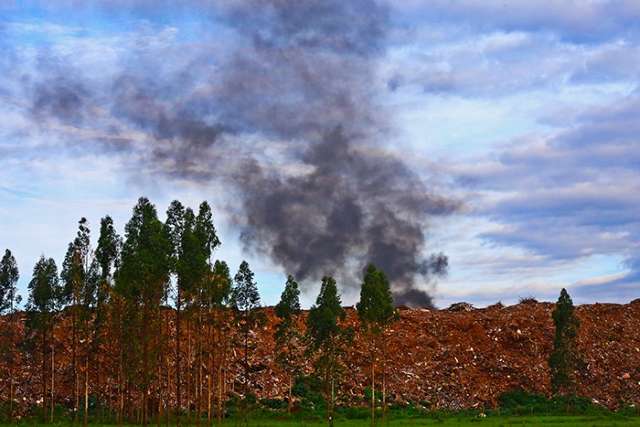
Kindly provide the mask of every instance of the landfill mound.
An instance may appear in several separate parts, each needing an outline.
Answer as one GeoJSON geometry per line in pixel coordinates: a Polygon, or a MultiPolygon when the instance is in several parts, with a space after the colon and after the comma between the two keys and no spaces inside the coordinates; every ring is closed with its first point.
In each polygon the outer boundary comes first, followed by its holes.
{"type": "MultiPolygon", "coordinates": [[[[400,404],[416,404],[431,408],[458,409],[495,407],[502,392],[518,389],[549,395],[551,390],[547,361],[552,348],[554,328],[551,316],[554,305],[549,303],[528,302],[506,307],[499,304],[482,309],[458,305],[450,310],[399,309],[399,319],[387,332],[387,349],[386,386],[388,401],[400,404]]],[[[576,312],[581,322],[578,339],[581,361],[578,374],[578,393],[612,409],[629,404],[640,405],[640,299],[628,304],[598,304],[578,306],[576,312]]],[[[275,363],[275,347],[273,335],[277,321],[272,308],[265,308],[267,324],[251,334],[257,345],[250,355],[250,363],[258,368],[255,373],[255,392],[258,398],[284,399],[288,392],[288,380],[275,363]]],[[[369,354],[365,339],[358,331],[357,312],[348,307],[346,323],[356,328],[355,340],[349,350],[338,401],[343,404],[365,405],[364,392],[369,383],[369,354]]],[[[25,409],[38,403],[41,387],[40,365],[18,350],[16,368],[13,372],[16,402],[25,409]]],[[[56,400],[67,404],[73,400],[73,384],[70,368],[71,335],[68,328],[69,320],[66,315],[55,331],[58,350],[56,357],[56,400]]],[[[114,381],[105,377],[118,369],[108,357],[99,361],[100,374],[90,373],[100,379],[97,386],[92,383],[92,393],[113,397],[114,381]]],[[[242,351],[238,348],[231,351],[228,392],[233,393],[241,371],[241,363],[232,363],[241,359],[242,351]]],[[[0,362],[0,399],[8,399],[7,372],[4,357],[0,362]]],[[[24,314],[20,313],[11,322],[18,338],[23,336],[24,314]]],[[[164,313],[170,320],[170,329],[174,327],[175,312],[167,308],[164,313]]],[[[0,326],[6,331],[9,323],[5,317],[0,326]]],[[[304,371],[311,372],[311,363],[308,359],[304,371]]],[[[175,401],[175,393],[171,392],[170,401],[175,401]]],[[[170,347],[167,354],[174,354],[175,349],[170,347]]],[[[304,324],[304,312],[299,324],[304,324]]]]}

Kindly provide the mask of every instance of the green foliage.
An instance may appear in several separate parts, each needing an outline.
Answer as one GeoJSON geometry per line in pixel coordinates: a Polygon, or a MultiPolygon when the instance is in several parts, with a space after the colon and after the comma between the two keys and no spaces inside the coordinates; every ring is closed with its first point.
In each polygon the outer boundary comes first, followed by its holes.
{"type": "Polygon", "coordinates": [[[124,364],[128,378],[139,376],[138,383],[141,387],[143,395],[147,393],[156,371],[154,367],[158,360],[159,344],[153,335],[158,329],[160,306],[167,293],[169,281],[171,248],[163,225],[157,217],[156,208],[145,198],[140,198],[133,210],[133,214],[125,228],[125,241],[122,249],[121,264],[116,275],[115,289],[124,302],[124,311],[121,321],[123,325],[124,364]]]}
{"type": "Polygon", "coordinates": [[[555,396],[550,399],[541,394],[532,393],[521,390],[513,390],[504,393],[499,396],[498,400],[500,411],[505,414],[516,415],[544,415],[565,414],[568,412],[574,414],[599,414],[608,412],[606,408],[593,404],[589,399],[575,396],[555,396]]]}
{"type": "Polygon", "coordinates": [[[340,320],[344,320],[346,314],[341,304],[341,300],[338,292],[335,280],[329,276],[325,276],[322,280],[321,289],[316,301],[315,305],[310,308],[307,320],[307,332],[313,350],[329,350],[333,343],[340,334],[342,330],[338,323],[340,320]]]}
{"type": "Polygon", "coordinates": [[[221,308],[226,304],[231,295],[232,285],[232,281],[229,268],[225,261],[216,260],[213,267],[212,278],[209,282],[209,286],[207,292],[207,296],[210,306],[214,308],[221,308]]]}
{"type": "Polygon", "coordinates": [[[307,319],[307,338],[309,343],[308,352],[315,356],[315,374],[322,379],[325,399],[327,406],[327,419],[332,420],[335,401],[335,392],[339,387],[339,375],[343,369],[343,359],[346,347],[353,337],[353,330],[344,327],[339,323],[346,318],[346,313],[342,307],[335,280],[331,277],[325,276],[322,280],[321,289],[314,306],[310,309],[307,319]]]}
{"type": "Polygon", "coordinates": [[[276,327],[275,338],[277,351],[276,356],[276,361],[284,371],[288,373],[290,378],[296,375],[300,369],[302,355],[303,357],[301,338],[296,322],[297,318],[301,310],[299,298],[300,293],[298,284],[293,277],[289,275],[279,302],[275,307],[275,311],[276,315],[280,320],[276,327]]]}
{"type": "Polygon", "coordinates": [[[8,310],[12,313],[15,308],[15,305],[20,302],[20,298],[17,294],[17,290],[16,285],[19,279],[19,272],[16,260],[9,249],[6,249],[4,254],[0,262],[0,314],[2,314],[8,310]]]}
{"type": "Polygon", "coordinates": [[[296,396],[299,400],[299,405],[300,409],[306,412],[315,411],[325,411],[325,402],[322,393],[322,381],[316,376],[297,376],[295,379],[292,391],[294,396],[296,396]]]}
{"type": "Polygon", "coordinates": [[[33,271],[32,278],[28,285],[29,295],[27,306],[27,311],[31,314],[39,318],[43,316],[48,316],[58,309],[59,305],[59,298],[62,292],[59,283],[56,262],[51,258],[46,259],[42,255],[34,267],[33,271]]]}
{"type": "Polygon", "coordinates": [[[232,302],[233,306],[238,312],[243,313],[243,317],[248,317],[254,310],[260,307],[260,298],[254,277],[254,273],[250,270],[249,265],[246,261],[242,261],[238,271],[234,278],[235,285],[232,291],[232,302]]]}
{"type": "Polygon", "coordinates": [[[112,275],[112,268],[116,267],[120,250],[122,244],[121,239],[116,232],[112,218],[108,215],[101,219],[100,233],[99,236],[95,256],[100,268],[100,274],[102,279],[106,281],[112,275]]]}
{"type": "Polygon", "coordinates": [[[141,305],[158,305],[164,293],[168,281],[170,245],[165,235],[163,225],[158,219],[155,207],[145,198],[140,198],[134,208],[132,217],[125,227],[125,240],[122,250],[121,264],[116,279],[116,290],[128,300],[141,305]]]}
{"type": "Polygon", "coordinates": [[[373,264],[369,264],[366,269],[363,282],[361,287],[360,300],[356,306],[359,318],[365,329],[375,334],[380,334],[385,326],[397,317],[396,311],[393,305],[393,298],[390,289],[389,281],[383,271],[376,268],[373,264]]]}
{"type": "Polygon", "coordinates": [[[553,318],[555,327],[554,348],[549,360],[549,365],[551,372],[551,381],[553,393],[558,394],[575,395],[576,391],[576,381],[575,374],[578,362],[578,357],[576,345],[576,340],[578,329],[580,324],[574,312],[574,307],[571,298],[565,289],[562,290],[553,313],[553,318]]]}
{"type": "Polygon", "coordinates": [[[275,307],[275,314],[281,319],[282,323],[290,322],[294,316],[299,314],[301,308],[300,307],[299,297],[300,293],[298,284],[293,277],[294,276],[289,275],[279,302],[275,307]]]}
{"type": "Polygon", "coordinates": [[[94,305],[95,301],[99,278],[98,264],[95,260],[91,260],[90,237],[90,231],[88,227],[87,220],[83,216],[78,223],[78,231],[75,239],[68,245],[68,249],[62,265],[61,278],[63,283],[61,299],[64,304],[70,304],[77,308],[81,309],[81,315],[85,317],[88,315],[88,309],[94,305]]]}

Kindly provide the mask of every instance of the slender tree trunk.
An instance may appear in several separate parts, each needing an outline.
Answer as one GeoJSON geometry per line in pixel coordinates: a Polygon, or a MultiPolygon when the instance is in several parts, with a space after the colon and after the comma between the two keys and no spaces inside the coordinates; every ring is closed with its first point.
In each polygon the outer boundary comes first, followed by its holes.
{"type": "Polygon", "coordinates": [[[142,399],[142,422],[143,426],[147,426],[147,410],[149,386],[149,343],[148,324],[149,316],[147,312],[148,308],[145,308],[145,313],[143,318],[142,337],[143,342],[142,355],[143,359],[142,374],[143,379],[142,390],[143,394],[142,399]]]}
{"type": "Polygon", "coordinates": [[[199,305],[197,308],[198,312],[196,338],[196,361],[197,365],[196,376],[196,385],[195,389],[196,405],[196,426],[200,427],[200,421],[202,409],[201,407],[202,395],[201,391],[202,377],[202,340],[201,336],[202,332],[202,317],[201,308],[199,305]]]}
{"type": "Polygon", "coordinates": [[[47,402],[48,398],[47,393],[47,387],[48,377],[46,368],[48,356],[47,352],[47,348],[46,337],[47,331],[43,329],[41,333],[42,333],[42,400],[43,416],[42,421],[46,423],[47,417],[48,407],[47,402]]]}
{"type": "Polygon", "coordinates": [[[371,357],[371,423],[372,427],[375,426],[375,354],[372,348],[371,357]]]}
{"type": "Polygon", "coordinates": [[[383,418],[383,422],[386,422],[386,413],[387,409],[386,394],[386,367],[387,363],[386,358],[386,338],[383,331],[382,342],[382,394],[383,418]]]}
{"type": "Polygon", "coordinates": [[[186,322],[187,332],[187,370],[186,379],[187,383],[186,392],[187,414],[187,421],[189,425],[191,422],[191,384],[192,380],[191,357],[191,323],[188,319],[186,322]]]}
{"type": "Polygon", "coordinates": [[[77,420],[77,416],[79,408],[79,384],[77,370],[77,309],[76,298],[74,297],[73,301],[74,305],[72,308],[72,366],[73,378],[74,398],[74,402],[72,424],[74,424],[77,420]]]}
{"type": "Polygon", "coordinates": [[[178,287],[176,303],[176,327],[175,329],[176,343],[176,406],[175,411],[176,423],[178,427],[182,426],[181,425],[181,371],[181,319],[181,292],[179,287],[178,287]]]}
{"type": "Polygon", "coordinates": [[[55,385],[54,381],[55,375],[55,344],[53,336],[53,329],[52,332],[51,355],[51,395],[50,397],[51,401],[50,403],[51,407],[50,422],[53,423],[54,419],[55,400],[54,395],[54,391],[55,385]]]}
{"type": "Polygon", "coordinates": [[[83,427],[87,427],[88,423],[88,411],[89,407],[88,403],[89,391],[89,366],[88,361],[89,357],[87,353],[85,360],[85,364],[84,387],[84,412],[83,427]]]}
{"type": "Polygon", "coordinates": [[[288,406],[287,410],[289,415],[291,414],[292,410],[292,391],[293,375],[290,374],[289,377],[288,397],[288,406]]]}

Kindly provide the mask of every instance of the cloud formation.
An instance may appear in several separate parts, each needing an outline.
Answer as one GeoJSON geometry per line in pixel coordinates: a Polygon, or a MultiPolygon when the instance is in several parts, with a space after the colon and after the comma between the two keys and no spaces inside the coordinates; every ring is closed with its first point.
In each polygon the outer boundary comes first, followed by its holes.
{"type": "MultiPolygon", "coordinates": [[[[142,32],[106,46],[114,60],[95,76],[89,53],[75,53],[78,46],[39,50],[32,60],[38,64],[21,83],[29,103],[27,111],[43,132],[54,133],[73,147],[103,153],[124,153],[136,170],[203,184],[215,179],[231,185],[237,198],[238,225],[246,248],[270,256],[273,261],[301,279],[316,279],[325,274],[338,274],[346,285],[356,285],[362,266],[372,261],[388,272],[399,302],[431,305],[429,296],[415,287],[416,281],[427,284],[432,276],[446,273],[446,256],[426,254],[426,230],[431,216],[450,214],[459,204],[433,193],[419,176],[381,143],[389,127],[388,114],[375,102],[376,62],[385,52],[388,8],[375,2],[307,1],[234,2],[210,11],[210,16],[227,30],[224,40],[184,40],[171,27],[157,34],[142,32]]],[[[148,10],[142,2],[133,12],[148,10]]]]}

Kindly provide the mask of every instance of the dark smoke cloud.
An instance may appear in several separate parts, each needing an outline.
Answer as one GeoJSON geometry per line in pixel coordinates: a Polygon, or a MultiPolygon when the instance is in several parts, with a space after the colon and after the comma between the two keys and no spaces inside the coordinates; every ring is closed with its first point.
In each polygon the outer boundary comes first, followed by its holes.
{"type": "Polygon", "coordinates": [[[72,82],[60,75],[78,75],[65,72],[34,85],[33,110],[35,118],[87,124],[86,111],[100,111],[109,116],[94,117],[121,147],[141,150],[144,164],[156,165],[156,172],[192,180],[222,179],[233,184],[240,197],[242,239],[247,249],[270,255],[272,260],[300,279],[316,279],[325,274],[339,274],[348,286],[357,283],[353,273],[371,261],[387,272],[399,304],[431,306],[430,296],[416,286],[446,272],[447,260],[443,254],[424,258],[427,243],[425,234],[430,216],[447,214],[458,208],[456,203],[431,193],[423,182],[400,158],[383,148],[389,113],[376,104],[376,62],[384,53],[386,32],[389,25],[386,6],[367,0],[255,0],[225,4],[215,14],[237,33],[230,49],[214,59],[215,48],[199,47],[188,58],[180,57],[186,66],[168,72],[163,65],[172,61],[172,51],[162,61],[150,54],[132,61],[123,61],[122,69],[108,84],[96,85],[79,76],[72,82]],[[147,137],[142,147],[123,141],[126,127],[143,131],[147,137]],[[281,159],[270,158],[252,143],[257,139],[278,148],[281,159]]]}

